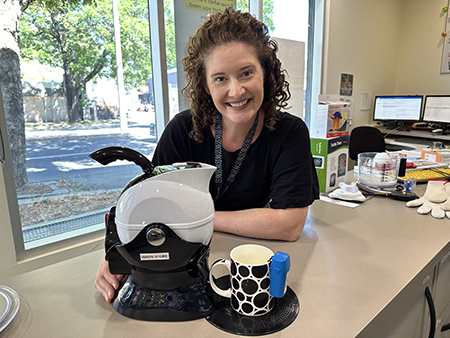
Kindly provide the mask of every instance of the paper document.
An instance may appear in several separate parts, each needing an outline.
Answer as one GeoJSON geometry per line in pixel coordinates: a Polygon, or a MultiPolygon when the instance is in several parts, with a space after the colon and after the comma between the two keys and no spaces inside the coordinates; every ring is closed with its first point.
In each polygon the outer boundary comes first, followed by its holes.
{"type": "Polygon", "coordinates": [[[361,204],[362,203],[357,203],[346,201],[335,199],[333,199],[323,195],[320,195],[320,200],[323,201],[348,207],[353,208],[355,208],[361,204]]]}

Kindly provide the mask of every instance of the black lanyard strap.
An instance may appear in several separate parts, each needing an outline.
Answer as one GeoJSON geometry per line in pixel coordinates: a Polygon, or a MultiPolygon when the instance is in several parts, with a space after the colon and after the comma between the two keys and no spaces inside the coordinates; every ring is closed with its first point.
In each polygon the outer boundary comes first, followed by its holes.
{"type": "Polygon", "coordinates": [[[253,124],[246,137],[238,155],[231,171],[225,183],[225,185],[223,188],[223,174],[222,151],[222,116],[219,112],[215,118],[215,164],[216,168],[215,175],[215,187],[217,191],[217,195],[213,201],[216,201],[225,193],[228,188],[233,182],[239,170],[251,144],[253,138],[258,124],[259,117],[259,113],[257,113],[253,124]]]}

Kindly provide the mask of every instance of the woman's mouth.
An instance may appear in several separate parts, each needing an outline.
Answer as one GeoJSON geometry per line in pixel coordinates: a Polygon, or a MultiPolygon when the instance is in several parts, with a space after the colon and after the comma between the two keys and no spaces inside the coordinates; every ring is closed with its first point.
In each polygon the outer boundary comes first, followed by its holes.
{"type": "Polygon", "coordinates": [[[234,103],[229,103],[230,106],[236,108],[238,108],[244,106],[249,101],[248,99],[240,102],[234,103]]]}

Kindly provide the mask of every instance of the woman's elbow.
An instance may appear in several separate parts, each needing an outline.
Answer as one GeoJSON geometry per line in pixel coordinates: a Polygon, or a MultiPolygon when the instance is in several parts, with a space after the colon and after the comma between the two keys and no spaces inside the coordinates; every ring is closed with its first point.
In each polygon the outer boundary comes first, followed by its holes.
{"type": "Polygon", "coordinates": [[[285,231],[285,236],[282,237],[284,237],[283,240],[291,242],[297,241],[296,240],[300,237],[302,230],[303,232],[304,224],[298,224],[298,225],[294,227],[289,231],[285,231]]]}
{"type": "Polygon", "coordinates": [[[286,222],[287,227],[283,230],[282,240],[292,242],[297,240],[300,236],[304,228],[308,211],[307,206],[306,208],[292,209],[290,212],[295,213],[289,222],[286,222]]]}

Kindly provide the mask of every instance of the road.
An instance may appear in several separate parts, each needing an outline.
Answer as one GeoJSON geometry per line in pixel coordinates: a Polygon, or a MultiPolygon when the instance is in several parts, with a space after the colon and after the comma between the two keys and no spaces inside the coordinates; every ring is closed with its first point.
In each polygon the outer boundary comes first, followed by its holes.
{"type": "Polygon", "coordinates": [[[102,137],[91,138],[67,139],[44,139],[34,142],[27,142],[27,166],[28,182],[33,183],[47,183],[64,180],[77,190],[110,190],[121,189],[136,175],[142,171],[140,167],[129,161],[117,161],[104,166],[88,157],[91,152],[104,147],[113,146],[122,146],[131,148],[151,158],[156,144],[155,138],[149,135],[145,138],[134,138],[136,137],[107,135],[102,137]]]}

